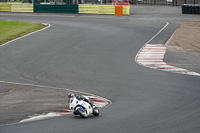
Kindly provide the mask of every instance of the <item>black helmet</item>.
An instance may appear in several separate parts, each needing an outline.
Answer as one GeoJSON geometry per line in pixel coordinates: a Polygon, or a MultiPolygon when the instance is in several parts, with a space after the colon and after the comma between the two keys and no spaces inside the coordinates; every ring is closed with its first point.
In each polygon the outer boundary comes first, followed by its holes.
{"type": "Polygon", "coordinates": [[[71,98],[75,96],[74,94],[70,92],[68,95],[68,98],[71,98]]]}

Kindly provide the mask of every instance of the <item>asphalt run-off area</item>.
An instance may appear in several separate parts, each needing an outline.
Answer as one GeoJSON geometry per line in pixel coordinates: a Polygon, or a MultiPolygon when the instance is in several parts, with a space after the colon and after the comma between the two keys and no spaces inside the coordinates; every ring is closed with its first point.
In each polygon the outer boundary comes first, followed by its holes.
{"type": "Polygon", "coordinates": [[[45,29],[0,46],[0,133],[75,133],[79,132],[86,133],[90,132],[103,133],[195,133],[200,132],[200,76],[197,76],[200,72],[194,63],[199,62],[199,52],[194,53],[196,56],[179,56],[175,49],[169,51],[165,44],[179,26],[180,22],[191,20],[199,20],[199,16],[195,15],[181,14],[181,7],[161,6],[135,6],[131,6],[131,16],[99,15],[48,14],[38,13],[12,13],[0,12],[0,20],[7,20],[32,21],[44,23],[51,25],[45,29]],[[84,120],[80,117],[76,117],[69,112],[68,107],[67,95],[70,91],[80,95],[89,96],[100,108],[100,115],[97,117],[90,117],[84,120]],[[172,69],[170,63],[178,61],[179,65],[174,63],[172,69]],[[176,70],[184,70],[183,73],[175,73],[176,70]],[[184,69],[184,63],[190,65],[184,69]],[[35,120],[28,121],[29,118],[35,118],[35,120]]]}

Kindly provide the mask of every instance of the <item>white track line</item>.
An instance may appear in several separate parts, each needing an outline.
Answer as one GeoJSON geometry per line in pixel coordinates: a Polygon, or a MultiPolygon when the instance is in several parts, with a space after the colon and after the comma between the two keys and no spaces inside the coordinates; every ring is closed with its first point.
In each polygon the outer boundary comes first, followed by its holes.
{"type": "MultiPolygon", "coordinates": [[[[73,92],[81,93],[85,95],[87,95],[103,100],[107,102],[108,104],[105,105],[105,104],[100,108],[104,107],[107,107],[111,105],[113,103],[110,100],[103,97],[99,96],[89,93],[79,91],[75,90],[68,89],[64,88],[54,87],[48,86],[36,85],[32,84],[20,83],[12,82],[4,81],[0,81],[0,83],[7,83],[15,85],[16,84],[18,85],[31,86],[43,88],[59,89],[64,90],[65,90],[73,92]]],[[[4,124],[0,125],[0,127],[3,126],[9,125],[13,125],[18,124],[24,122],[29,122],[31,121],[44,119],[58,116],[66,115],[66,113],[62,113],[50,112],[46,114],[43,114],[36,116],[32,118],[32,117],[22,120],[21,121],[16,123],[4,124]]]]}
{"type": "MultiPolygon", "coordinates": [[[[21,123],[35,121],[46,119],[54,117],[66,115],[73,114],[73,110],[64,110],[66,109],[62,110],[61,112],[52,112],[38,115],[34,116],[29,116],[29,118],[21,120],[19,123],[21,123]]],[[[97,108],[101,108],[104,107],[109,104],[108,101],[103,100],[97,97],[93,96],[82,95],[82,96],[87,97],[91,100],[93,101],[93,106],[94,104],[97,108]]]]}
{"type": "MultiPolygon", "coordinates": [[[[52,87],[48,86],[44,86],[31,84],[20,83],[12,82],[4,81],[0,81],[0,82],[5,83],[14,84],[23,85],[32,86],[44,88],[59,89],[61,89],[71,91],[85,94],[90,95],[101,98],[101,99],[105,99],[104,100],[109,102],[109,106],[112,102],[111,101],[105,98],[92,94],[79,91],[72,90],[63,88],[52,87]]],[[[33,34],[46,29],[50,27],[51,25],[48,23],[43,23],[44,25],[48,25],[48,26],[44,28],[30,33],[21,37],[19,37],[13,40],[7,42],[1,45],[0,46],[1,47],[7,44],[17,40],[33,34]]]]}
{"type": "Polygon", "coordinates": [[[12,82],[4,81],[0,81],[0,83],[5,83],[14,84],[27,86],[31,86],[43,88],[58,89],[70,91],[80,93],[82,93],[86,95],[90,95],[104,100],[110,102],[108,103],[110,104],[105,107],[109,106],[112,102],[109,100],[100,96],[99,96],[89,93],[78,91],[69,89],[56,87],[46,86],[38,85],[30,84],[22,83],[12,82]]]}
{"type": "Polygon", "coordinates": [[[191,75],[200,76],[200,74],[195,72],[190,71],[186,69],[180,68],[173,66],[168,65],[163,61],[165,53],[166,53],[166,49],[167,49],[164,45],[160,44],[147,44],[151,41],[158,35],[167,27],[169,23],[167,22],[166,21],[166,25],[157,33],[148,41],[147,42],[138,52],[135,58],[135,62],[139,64],[140,65],[148,67],[154,69],[165,71],[176,73],[185,74],[191,75]]]}

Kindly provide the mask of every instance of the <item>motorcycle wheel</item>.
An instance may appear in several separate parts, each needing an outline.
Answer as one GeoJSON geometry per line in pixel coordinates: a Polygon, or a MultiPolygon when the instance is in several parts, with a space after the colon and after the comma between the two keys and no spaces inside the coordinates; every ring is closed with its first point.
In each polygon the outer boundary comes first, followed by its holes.
{"type": "Polygon", "coordinates": [[[85,108],[82,112],[79,107],[77,110],[77,111],[79,115],[83,118],[87,118],[87,114],[85,108]]]}
{"type": "Polygon", "coordinates": [[[76,115],[78,115],[80,113],[76,110],[74,110],[73,114],[76,115]]]}
{"type": "Polygon", "coordinates": [[[98,116],[99,114],[99,110],[96,108],[93,109],[93,114],[94,116],[98,116]]]}

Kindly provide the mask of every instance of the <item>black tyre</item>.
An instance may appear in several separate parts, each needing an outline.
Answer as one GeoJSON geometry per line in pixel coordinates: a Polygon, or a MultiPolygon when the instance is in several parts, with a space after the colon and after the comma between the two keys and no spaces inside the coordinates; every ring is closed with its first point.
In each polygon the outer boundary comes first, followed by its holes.
{"type": "Polygon", "coordinates": [[[94,116],[98,116],[99,114],[99,110],[96,108],[93,109],[93,114],[94,116]]]}
{"type": "Polygon", "coordinates": [[[76,115],[78,115],[80,113],[76,110],[74,110],[73,114],[76,115]]]}
{"type": "Polygon", "coordinates": [[[82,110],[84,111],[80,110],[80,107],[77,108],[77,113],[83,118],[87,118],[87,114],[85,109],[82,110]]]}

